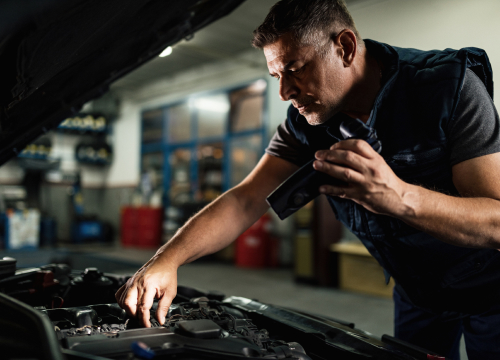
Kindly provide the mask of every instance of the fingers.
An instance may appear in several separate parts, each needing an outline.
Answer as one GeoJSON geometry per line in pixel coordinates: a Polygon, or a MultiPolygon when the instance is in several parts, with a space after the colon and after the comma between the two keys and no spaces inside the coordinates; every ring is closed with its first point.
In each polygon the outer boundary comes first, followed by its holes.
{"type": "Polygon", "coordinates": [[[123,285],[121,289],[123,288],[121,298],[119,302],[120,306],[131,316],[136,316],[137,310],[137,306],[138,292],[136,286],[132,286],[127,288],[126,289],[127,285],[123,285]]]}
{"type": "Polygon", "coordinates": [[[374,165],[374,161],[375,157],[379,156],[366,141],[354,139],[339,142],[333,145],[327,150],[317,151],[315,155],[317,160],[313,164],[314,168],[331,176],[349,183],[361,183],[364,179],[364,175],[368,175],[372,173],[371,169],[374,165]]]}
{"type": "Polygon", "coordinates": [[[147,287],[145,292],[143,292],[142,297],[139,301],[137,305],[137,317],[142,323],[146,327],[151,327],[150,320],[150,311],[149,311],[152,306],[156,293],[156,289],[153,287],[147,287]]]}
{"type": "Polygon", "coordinates": [[[344,140],[336,143],[331,146],[329,150],[345,150],[354,152],[366,158],[371,159],[379,155],[365,140],[357,139],[352,139],[348,140],[344,140]]]}
{"type": "Polygon", "coordinates": [[[151,261],[140,269],[135,275],[128,279],[127,283],[118,290],[115,296],[120,306],[131,316],[137,318],[139,322],[146,327],[150,327],[150,310],[153,304],[155,297],[160,299],[159,305],[157,313],[159,322],[163,324],[171,302],[176,294],[177,288],[176,267],[170,267],[160,264],[155,267],[155,263],[151,261]]]}
{"type": "Polygon", "coordinates": [[[350,190],[352,190],[348,187],[344,187],[327,185],[322,185],[319,190],[321,194],[327,194],[332,196],[336,196],[342,198],[351,198],[350,190]]]}
{"type": "Polygon", "coordinates": [[[316,153],[316,158],[318,163],[323,163],[327,165],[332,163],[345,166],[353,169],[357,171],[362,172],[366,169],[368,160],[364,157],[352,151],[342,150],[323,150],[316,153]]]}
{"type": "Polygon", "coordinates": [[[313,166],[316,170],[321,171],[335,178],[343,181],[347,183],[359,183],[363,181],[364,177],[361,172],[351,168],[337,165],[329,162],[323,161],[314,161],[313,166]]]}
{"type": "Polygon", "coordinates": [[[158,320],[161,325],[164,325],[165,321],[165,318],[168,313],[169,308],[176,294],[176,290],[174,291],[166,291],[160,299],[158,303],[158,306],[156,315],[158,320]]]}
{"type": "Polygon", "coordinates": [[[125,289],[125,285],[121,286],[115,294],[115,298],[117,302],[121,307],[121,299],[123,292],[125,289]]]}

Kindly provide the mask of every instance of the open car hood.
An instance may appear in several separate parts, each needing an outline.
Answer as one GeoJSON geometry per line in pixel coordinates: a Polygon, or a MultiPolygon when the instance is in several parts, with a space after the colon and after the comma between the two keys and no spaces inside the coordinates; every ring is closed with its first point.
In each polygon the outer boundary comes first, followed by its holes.
{"type": "Polygon", "coordinates": [[[196,31],[230,12],[245,0],[68,0],[5,0],[0,3],[0,131],[0,165],[18,154],[34,139],[53,128],[66,118],[72,116],[87,102],[105,93],[111,83],[159,54],[164,48],[192,35],[196,31]]]}

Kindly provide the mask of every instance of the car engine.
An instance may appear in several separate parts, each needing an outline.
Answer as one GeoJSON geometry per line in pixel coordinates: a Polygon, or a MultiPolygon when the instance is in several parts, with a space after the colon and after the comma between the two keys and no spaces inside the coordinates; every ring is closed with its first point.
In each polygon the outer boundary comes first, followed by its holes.
{"type": "Polygon", "coordinates": [[[120,358],[127,358],[127,353],[132,352],[136,355],[148,358],[178,356],[182,354],[207,358],[207,353],[217,354],[216,358],[245,358],[252,357],[272,359],[309,359],[301,345],[271,338],[267,330],[258,328],[242,312],[227,306],[222,302],[202,297],[172,305],[168,314],[166,323],[161,327],[152,315],[152,328],[145,329],[139,327],[135,319],[130,319],[117,304],[94,305],[64,309],[41,310],[50,318],[57,336],[64,348],[90,354],[120,358]]]}
{"type": "Polygon", "coordinates": [[[150,311],[151,328],[143,328],[135,318],[129,316],[114,300],[114,293],[130,277],[99,272],[98,268],[88,268],[83,271],[74,271],[66,264],[51,264],[38,268],[16,269],[14,258],[2,258],[0,263],[0,347],[7,358],[26,359],[101,359],[294,359],[300,360],[319,359],[429,359],[430,353],[385,335],[381,340],[355,328],[354,324],[266,304],[254,300],[238,297],[228,297],[216,291],[206,292],[180,285],[162,327],[155,317],[157,306],[156,300],[150,311]]]}

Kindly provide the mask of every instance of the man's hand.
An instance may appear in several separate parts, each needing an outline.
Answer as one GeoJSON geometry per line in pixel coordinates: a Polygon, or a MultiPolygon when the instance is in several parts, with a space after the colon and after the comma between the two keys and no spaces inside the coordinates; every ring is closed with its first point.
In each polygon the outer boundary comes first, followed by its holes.
{"type": "Polygon", "coordinates": [[[115,296],[118,303],[130,315],[138,318],[145,327],[150,327],[150,309],[155,298],[159,299],[158,307],[156,315],[160,324],[163,325],[171,303],[176,295],[177,289],[177,267],[168,265],[161,262],[157,255],[155,256],[131,277],[117,292],[115,296]]]}
{"type": "Polygon", "coordinates": [[[373,150],[364,140],[346,140],[333,145],[330,149],[317,152],[314,168],[346,182],[346,186],[321,185],[320,192],[331,195],[350,199],[373,212],[395,217],[418,229],[452,245],[470,247],[500,249],[500,188],[500,152],[464,161],[453,167],[453,181],[462,197],[450,196],[418,186],[409,184],[398,178],[380,155],[373,150]]]}
{"type": "Polygon", "coordinates": [[[331,146],[329,150],[316,151],[316,160],[314,164],[314,168],[347,183],[347,186],[322,185],[319,189],[321,193],[350,199],[363,206],[370,211],[381,214],[397,216],[407,211],[403,202],[405,191],[406,183],[397,177],[381,156],[365,141],[352,139],[341,141],[331,146]]]}
{"type": "Polygon", "coordinates": [[[298,166],[279,158],[265,154],[252,172],[238,185],[225,193],[208,205],[192,218],[178,230],[175,236],[159,249],[155,256],[142,267],[116,294],[117,303],[132,316],[137,316],[145,326],[150,327],[149,310],[153,303],[155,297],[160,299],[157,314],[158,321],[163,324],[170,305],[176,294],[177,286],[177,269],[182,265],[195,260],[200,257],[219,251],[228,245],[263,215],[269,209],[265,199],[278,185],[298,169],[298,166]]]}

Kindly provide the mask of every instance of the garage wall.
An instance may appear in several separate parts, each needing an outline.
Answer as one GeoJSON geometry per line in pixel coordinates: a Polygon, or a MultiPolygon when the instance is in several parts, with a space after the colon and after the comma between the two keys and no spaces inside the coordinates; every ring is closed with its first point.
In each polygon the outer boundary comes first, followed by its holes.
{"type": "MultiPolygon", "coordinates": [[[[500,48],[496,40],[500,30],[500,23],[497,18],[500,13],[500,0],[420,0],[416,1],[408,0],[357,0],[348,2],[348,7],[363,38],[369,38],[396,46],[423,49],[429,49],[460,48],[470,46],[482,48],[486,50],[492,63],[494,74],[500,74],[500,48]]],[[[496,100],[500,99],[497,91],[496,100]]]]}
{"type": "Polygon", "coordinates": [[[133,102],[123,99],[120,107],[118,119],[112,123],[112,134],[110,140],[114,148],[113,161],[106,176],[105,183],[105,187],[125,187],[136,186],[139,182],[140,141],[140,107],[133,102]]]}

